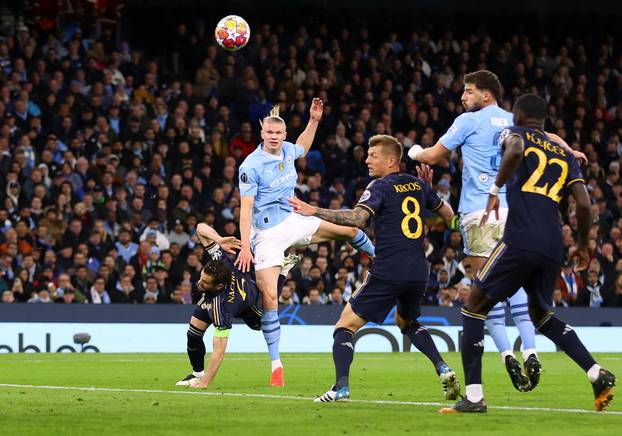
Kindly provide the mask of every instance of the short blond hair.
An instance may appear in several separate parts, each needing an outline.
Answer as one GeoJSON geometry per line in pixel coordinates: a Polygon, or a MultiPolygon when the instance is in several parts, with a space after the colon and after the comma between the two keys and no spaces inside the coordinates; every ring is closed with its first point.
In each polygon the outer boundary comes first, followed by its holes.
{"type": "Polygon", "coordinates": [[[369,140],[369,148],[379,146],[383,148],[383,152],[386,154],[395,156],[398,160],[398,163],[401,162],[403,153],[402,147],[398,140],[394,137],[389,135],[380,134],[372,136],[369,140]]]}
{"type": "Polygon", "coordinates": [[[278,103],[277,105],[273,106],[268,115],[262,120],[260,120],[260,124],[263,129],[263,127],[264,123],[269,122],[286,124],[283,118],[279,116],[280,110],[278,103]]]}

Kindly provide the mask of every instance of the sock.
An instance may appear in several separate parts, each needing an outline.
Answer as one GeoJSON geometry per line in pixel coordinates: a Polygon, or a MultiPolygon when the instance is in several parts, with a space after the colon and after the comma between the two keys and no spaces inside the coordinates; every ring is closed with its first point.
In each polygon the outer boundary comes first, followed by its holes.
{"type": "Polygon", "coordinates": [[[508,350],[500,353],[501,359],[503,364],[505,364],[506,357],[509,356],[515,357],[513,352],[512,350],[508,350]]]}
{"type": "Polygon", "coordinates": [[[374,246],[368,237],[363,231],[359,229],[355,237],[348,241],[354,248],[367,254],[372,257],[375,257],[375,248],[374,246]]]}
{"type": "Polygon", "coordinates": [[[506,316],[505,311],[505,307],[503,303],[497,303],[490,311],[486,319],[485,324],[489,334],[492,338],[499,352],[502,353],[510,351],[513,351],[506,332],[506,325],[505,320],[506,316]]]}
{"type": "Polygon", "coordinates": [[[427,329],[423,325],[416,321],[401,331],[403,334],[407,335],[413,345],[420,351],[427,356],[434,366],[438,374],[439,373],[438,369],[443,360],[427,329]]]}
{"type": "Polygon", "coordinates": [[[273,373],[275,369],[282,367],[282,363],[280,359],[276,359],[271,361],[271,370],[273,373]]]}
{"type": "Polygon", "coordinates": [[[597,364],[593,364],[587,372],[588,379],[592,382],[592,383],[596,381],[598,377],[600,372],[601,366],[597,364]]]}
{"type": "Polygon", "coordinates": [[[198,373],[202,373],[204,369],[204,359],[206,352],[205,345],[203,341],[203,336],[206,330],[201,330],[190,323],[187,335],[187,353],[193,369],[193,373],[196,377],[198,373]]]}
{"type": "Polygon", "coordinates": [[[465,376],[466,385],[478,384],[482,384],[481,374],[482,370],[482,359],[484,348],[484,336],[483,332],[484,326],[484,317],[476,314],[470,315],[465,314],[463,309],[462,317],[463,321],[462,352],[462,359],[465,376]]]}
{"type": "Polygon", "coordinates": [[[531,350],[535,349],[535,329],[529,315],[527,302],[514,305],[510,301],[510,310],[515,325],[519,331],[522,343],[523,350],[531,349],[531,350]]]}
{"type": "Polygon", "coordinates": [[[263,309],[261,317],[261,327],[268,349],[271,361],[276,361],[280,359],[279,350],[280,336],[281,330],[278,315],[278,310],[269,310],[263,309]]]}
{"type": "Polygon", "coordinates": [[[200,378],[202,378],[204,375],[204,371],[193,371],[192,373],[195,377],[200,378]]]}
{"type": "Polygon", "coordinates": [[[538,330],[558,346],[573,360],[587,373],[596,363],[594,359],[577,336],[575,331],[567,324],[558,319],[551,314],[549,318],[544,320],[538,327],[538,330]]]}
{"type": "Polygon", "coordinates": [[[467,385],[465,389],[466,391],[466,397],[468,401],[476,403],[477,402],[481,401],[483,398],[483,388],[481,384],[470,384],[472,385],[467,385]]]}
{"type": "Polygon", "coordinates": [[[352,361],[353,361],[354,351],[352,340],[354,333],[346,328],[337,328],[333,335],[334,340],[333,347],[333,357],[336,373],[336,379],[335,388],[339,389],[345,386],[349,386],[349,372],[352,361]]]}
{"type": "Polygon", "coordinates": [[[522,353],[523,359],[523,361],[526,361],[532,354],[537,356],[537,352],[535,348],[531,348],[533,349],[524,349],[522,353]]]}

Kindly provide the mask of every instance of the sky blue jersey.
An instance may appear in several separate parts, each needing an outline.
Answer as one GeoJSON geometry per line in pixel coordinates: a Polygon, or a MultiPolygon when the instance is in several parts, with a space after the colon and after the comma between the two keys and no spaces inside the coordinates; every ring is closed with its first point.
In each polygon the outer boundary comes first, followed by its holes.
{"type": "MultiPolygon", "coordinates": [[[[464,165],[462,176],[462,187],[459,205],[459,213],[467,214],[475,211],[485,209],[490,188],[495,181],[503,153],[499,139],[500,134],[504,129],[513,125],[513,114],[502,109],[496,105],[491,105],[474,112],[467,112],[457,117],[452,125],[448,130],[438,141],[451,151],[460,146],[464,165]]],[[[502,187],[499,194],[500,207],[507,208],[506,193],[505,187],[502,187]]]]}
{"type": "Polygon", "coordinates": [[[305,153],[302,146],[285,141],[283,144],[281,156],[276,156],[263,151],[263,144],[259,145],[242,163],[239,170],[239,186],[241,196],[254,196],[253,215],[252,225],[258,229],[268,229],[282,222],[293,210],[287,199],[293,197],[297,179],[297,174],[294,161],[305,153]]]}

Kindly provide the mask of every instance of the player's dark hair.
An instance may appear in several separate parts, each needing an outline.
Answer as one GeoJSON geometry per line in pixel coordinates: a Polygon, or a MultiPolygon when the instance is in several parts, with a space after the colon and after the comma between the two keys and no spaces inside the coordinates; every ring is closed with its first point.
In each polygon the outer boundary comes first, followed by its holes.
{"type": "Polygon", "coordinates": [[[465,75],[464,80],[464,84],[472,84],[478,89],[484,91],[488,91],[494,96],[495,100],[499,100],[501,91],[501,84],[496,74],[490,71],[486,70],[479,70],[465,75]]]}
{"type": "Polygon", "coordinates": [[[539,96],[534,94],[524,94],[517,99],[514,105],[513,112],[516,113],[520,112],[522,114],[526,117],[534,120],[543,121],[547,114],[547,105],[545,100],[539,96]]]}
{"type": "Polygon", "coordinates": [[[387,154],[396,156],[398,163],[401,162],[403,152],[402,147],[398,140],[394,137],[389,135],[373,135],[369,140],[369,147],[381,146],[387,154]]]}
{"type": "Polygon", "coordinates": [[[227,265],[226,262],[218,260],[210,260],[203,269],[202,272],[213,277],[215,285],[221,284],[225,286],[227,285],[231,275],[231,271],[227,265]]]}

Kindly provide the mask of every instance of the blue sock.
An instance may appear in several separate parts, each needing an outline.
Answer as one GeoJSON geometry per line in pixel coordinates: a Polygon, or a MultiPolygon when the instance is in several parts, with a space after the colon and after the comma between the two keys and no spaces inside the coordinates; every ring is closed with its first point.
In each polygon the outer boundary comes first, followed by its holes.
{"type": "Polygon", "coordinates": [[[363,252],[372,257],[375,257],[375,248],[374,246],[368,237],[363,231],[359,229],[354,237],[348,242],[356,249],[363,252]]]}
{"type": "Polygon", "coordinates": [[[268,349],[271,361],[280,360],[279,349],[280,336],[281,330],[278,315],[278,310],[268,310],[264,309],[262,312],[261,321],[261,327],[268,349]]]}
{"type": "Polygon", "coordinates": [[[527,295],[522,288],[509,299],[511,313],[515,326],[518,328],[522,343],[523,350],[531,350],[535,349],[535,329],[529,315],[527,295]]]}
{"type": "Polygon", "coordinates": [[[522,350],[531,350],[535,349],[535,329],[533,324],[527,311],[520,310],[514,313],[515,308],[511,307],[512,315],[515,326],[518,328],[522,343],[522,350]]]}
{"type": "Polygon", "coordinates": [[[486,319],[485,324],[489,334],[493,339],[498,350],[501,353],[512,351],[512,348],[509,342],[506,331],[505,315],[505,307],[503,303],[497,303],[490,311],[486,319]]]}

